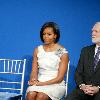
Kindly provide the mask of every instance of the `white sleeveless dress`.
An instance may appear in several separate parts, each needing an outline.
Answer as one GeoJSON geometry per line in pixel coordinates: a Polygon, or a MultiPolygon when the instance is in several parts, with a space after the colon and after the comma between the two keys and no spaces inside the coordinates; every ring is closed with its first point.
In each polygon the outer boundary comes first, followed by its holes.
{"type": "MultiPolygon", "coordinates": [[[[58,73],[59,64],[60,60],[60,58],[64,53],[68,53],[65,48],[61,48],[55,51],[51,52],[46,52],[43,47],[43,45],[39,45],[41,46],[38,46],[38,55],[37,53],[38,61],[38,67],[39,69],[38,80],[42,82],[50,80],[56,77],[58,73]]],[[[26,93],[33,91],[42,92],[46,94],[53,100],[60,100],[64,94],[65,92],[65,84],[64,80],[60,83],[50,85],[40,86],[29,86],[27,89],[26,93]]]]}

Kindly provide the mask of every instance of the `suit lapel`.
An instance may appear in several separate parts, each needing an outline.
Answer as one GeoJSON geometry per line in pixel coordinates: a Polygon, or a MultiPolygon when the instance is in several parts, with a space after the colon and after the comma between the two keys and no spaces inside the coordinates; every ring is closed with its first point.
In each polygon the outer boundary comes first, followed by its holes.
{"type": "Polygon", "coordinates": [[[89,61],[90,71],[93,72],[94,60],[95,49],[95,45],[94,45],[90,48],[89,53],[89,61]]]}
{"type": "Polygon", "coordinates": [[[98,69],[100,68],[100,59],[96,67],[95,72],[99,70],[98,69]]]}
{"type": "Polygon", "coordinates": [[[100,67],[100,59],[96,67],[95,72],[93,70],[94,64],[94,60],[95,50],[95,46],[97,45],[94,45],[90,48],[89,57],[90,58],[89,61],[91,68],[90,68],[93,73],[95,73],[100,67]]]}

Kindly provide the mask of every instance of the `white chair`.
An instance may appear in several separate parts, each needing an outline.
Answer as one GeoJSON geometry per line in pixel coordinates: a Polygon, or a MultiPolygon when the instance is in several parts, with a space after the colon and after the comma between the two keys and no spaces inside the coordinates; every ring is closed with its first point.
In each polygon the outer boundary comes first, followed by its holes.
{"type": "Polygon", "coordinates": [[[7,99],[12,100],[22,100],[23,89],[24,81],[24,77],[25,69],[26,59],[22,60],[6,59],[0,59],[0,100],[9,100],[7,99]]]}
{"type": "Polygon", "coordinates": [[[68,84],[69,72],[70,61],[69,60],[68,65],[66,75],[66,81],[65,79],[66,83],[66,89],[65,98],[67,96],[68,88],[68,84]]]}
{"type": "Polygon", "coordinates": [[[65,95],[61,98],[61,100],[65,100],[66,95],[67,97],[68,88],[68,84],[69,72],[70,61],[69,60],[67,70],[64,78],[66,87],[65,95]]]}

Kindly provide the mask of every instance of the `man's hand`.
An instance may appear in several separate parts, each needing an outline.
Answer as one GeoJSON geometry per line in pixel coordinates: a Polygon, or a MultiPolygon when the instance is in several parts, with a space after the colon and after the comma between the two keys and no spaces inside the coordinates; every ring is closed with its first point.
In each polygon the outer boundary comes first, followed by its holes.
{"type": "Polygon", "coordinates": [[[84,91],[84,93],[92,96],[93,95],[99,92],[99,87],[97,86],[87,85],[83,85],[79,88],[84,91]]]}
{"type": "Polygon", "coordinates": [[[93,95],[99,92],[99,87],[95,86],[92,86],[88,88],[86,92],[86,94],[91,95],[93,95]]]}

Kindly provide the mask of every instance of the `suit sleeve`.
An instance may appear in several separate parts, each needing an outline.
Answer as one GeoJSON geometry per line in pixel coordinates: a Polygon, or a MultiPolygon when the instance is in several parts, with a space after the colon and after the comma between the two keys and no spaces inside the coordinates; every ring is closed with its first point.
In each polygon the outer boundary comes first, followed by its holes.
{"type": "Polygon", "coordinates": [[[80,57],[78,63],[75,73],[75,81],[77,86],[79,86],[81,84],[85,84],[84,80],[83,79],[84,65],[84,61],[85,57],[83,56],[85,56],[85,52],[84,47],[81,51],[80,57]]]}

